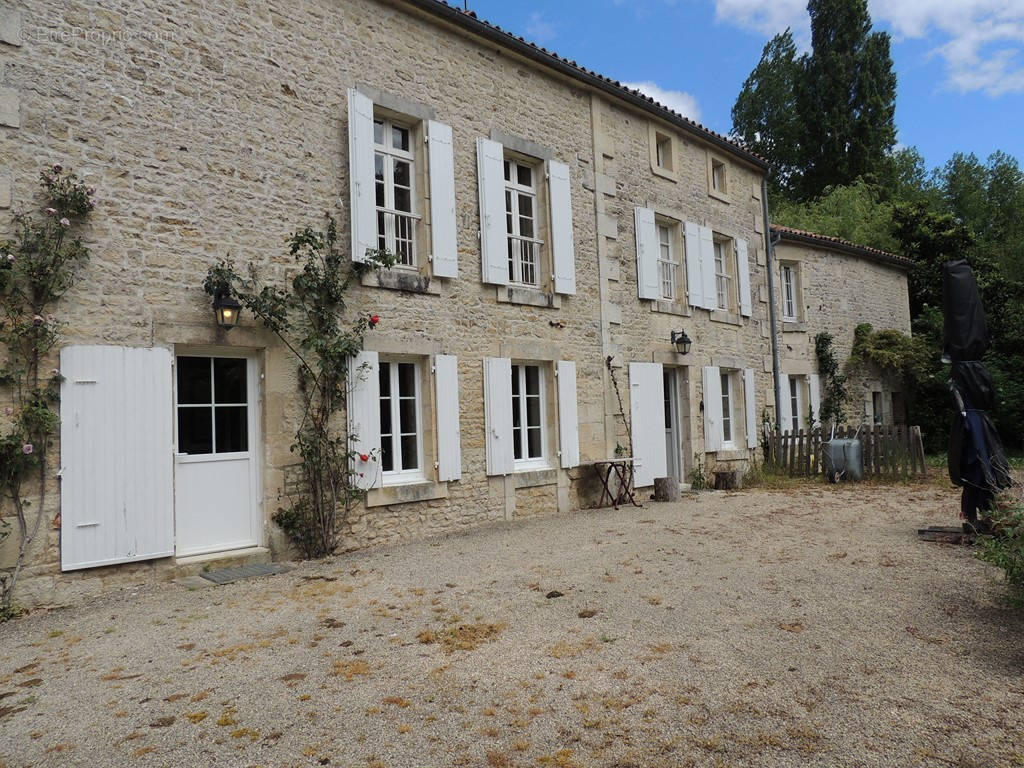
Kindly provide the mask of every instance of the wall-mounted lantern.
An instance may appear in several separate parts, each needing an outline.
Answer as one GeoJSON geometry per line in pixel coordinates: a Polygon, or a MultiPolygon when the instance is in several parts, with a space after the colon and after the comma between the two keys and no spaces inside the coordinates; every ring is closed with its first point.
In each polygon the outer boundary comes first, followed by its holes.
{"type": "Polygon", "coordinates": [[[214,301],[213,306],[218,325],[227,330],[229,330],[237,325],[242,304],[234,298],[226,295],[218,295],[214,301]]]}
{"type": "Polygon", "coordinates": [[[674,344],[678,353],[684,355],[689,353],[692,342],[684,330],[678,332],[672,331],[670,339],[672,344],[674,344]]]}

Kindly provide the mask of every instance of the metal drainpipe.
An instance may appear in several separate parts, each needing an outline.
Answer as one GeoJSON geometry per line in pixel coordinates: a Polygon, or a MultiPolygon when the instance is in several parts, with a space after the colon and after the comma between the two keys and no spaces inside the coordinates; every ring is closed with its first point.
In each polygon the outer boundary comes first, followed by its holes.
{"type": "Polygon", "coordinates": [[[778,424],[781,411],[781,400],[782,394],[779,389],[780,375],[779,350],[778,345],[774,274],[774,246],[777,241],[772,236],[769,213],[766,178],[762,177],[761,187],[765,233],[767,279],[769,292],[769,313],[773,375],[773,389],[775,397],[775,406],[776,424],[778,424]]]}

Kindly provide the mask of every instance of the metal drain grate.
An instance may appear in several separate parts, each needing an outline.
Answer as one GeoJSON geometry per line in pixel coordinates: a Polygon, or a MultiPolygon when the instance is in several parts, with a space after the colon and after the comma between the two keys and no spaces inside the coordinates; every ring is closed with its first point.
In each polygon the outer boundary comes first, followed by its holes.
{"type": "Polygon", "coordinates": [[[289,566],[281,564],[251,564],[202,572],[200,576],[219,585],[225,584],[240,580],[281,573],[291,570],[289,566]]]}

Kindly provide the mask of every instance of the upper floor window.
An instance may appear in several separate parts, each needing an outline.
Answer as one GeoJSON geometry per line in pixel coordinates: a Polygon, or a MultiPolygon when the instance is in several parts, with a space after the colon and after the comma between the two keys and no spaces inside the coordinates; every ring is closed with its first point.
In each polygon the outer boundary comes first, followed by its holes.
{"type": "Polygon", "coordinates": [[[782,307],[783,320],[794,322],[798,320],[797,307],[798,307],[797,292],[797,278],[795,265],[791,264],[783,263],[781,269],[782,307]]]}
{"type": "Polygon", "coordinates": [[[504,164],[506,227],[508,255],[508,278],[510,283],[534,287],[540,285],[539,262],[542,240],[538,238],[537,167],[517,160],[505,159],[504,164]]]}
{"type": "Polygon", "coordinates": [[[732,309],[732,280],[731,249],[730,244],[727,240],[715,239],[713,243],[714,261],[716,284],[716,304],[718,309],[728,311],[732,309]]]}
{"type": "Polygon", "coordinates": [[[400,482],[423,476],[420,377],[419,365],[414,362],[380,361],[378,370],[380,399],[381,467],[384,482],[400,482]]]}
{"type": "Polygon", "coordinates": [[[711,174],[712,190],[721,194],[727,194],[727,168],[724,162],[712,159],[712,167],[711,174]]]}
{"type": "Polygon", "coordinates": [[[374,119],[374,166],[376,187],[377,247],[395,254],[397,265],[416,267],[416,230],[419,218],[415,209],[415,154],[410,127],[387,119],[374,119]]]}
{"type": "Polygon", "coordinates": [[[673,171],[672,144],[672,138],[659,132],[655,132],[655,159],[657,167],[667,171],[673,171]]]}
{"type": "Polygon", "coordinates": [[[519,462],[529,462],[544,463],[545,430],[545,404],[544,377],[540,365],[511,365],[512,417],[512,430],[514,461],[519,462]]]}
{"type": "Polygon", "coordinates": [[[676,301],[678,293],[677,288],[679,268],[679,257],[677,253],[676,244],[677,235],[673,230],[678,228],[664,223],[657,223],[659,245],[658,258],[658,265],[659,287],[662,301],[676,301]]]}

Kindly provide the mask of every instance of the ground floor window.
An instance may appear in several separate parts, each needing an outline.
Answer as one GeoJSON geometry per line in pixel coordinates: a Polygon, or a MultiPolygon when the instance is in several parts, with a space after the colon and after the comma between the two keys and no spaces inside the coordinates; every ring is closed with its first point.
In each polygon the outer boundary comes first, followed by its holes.
{"type": "Polygon", "coordinates": [[[379,362],[380,413],[381,433],[381,469],[385,480],[396,480],[422,475],[422,427],[421,420],[420,367],[416,362],[383,361],[379,362]]]}
{"type": "Polygon", "coordinates": [[[513,449],[515,462],[525,462],[544,460],[544,443],[545,405],[544,382],[541,367],[536,365],[522,365],[516,364],[511,366],[513,438],[513,449]]]}
{"type": "Polygon", "coordinates": [[[722,422],[723,444],[727,447],[732,448],[733,435],[732,402],[733,401],[732,384],[731,385],[732,377],[729,373],[723,372],[721,376],[722,410],[722,422]]]}

